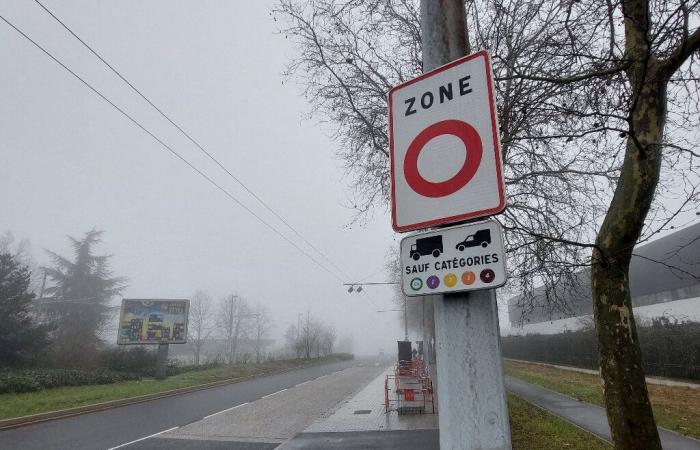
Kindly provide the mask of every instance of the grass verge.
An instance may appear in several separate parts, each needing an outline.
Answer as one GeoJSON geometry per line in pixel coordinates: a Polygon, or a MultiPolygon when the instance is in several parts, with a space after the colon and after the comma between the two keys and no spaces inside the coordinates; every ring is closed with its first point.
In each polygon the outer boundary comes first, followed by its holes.
{"type": "Polygon", "coordinates": [[[335,355],[309,360],[291,360],[271,361],[259,364],[230,364],[204,370],[191,371],[169,377],[165,380],[158,380],[147,378],[135,381],[128,381],[109,384],[53,388],[35,392],[1,394],[0,399],[0,419],[6,419],[76,407],[156,393],[230,379],[238,379],[258,374],[279,372],[288,369],[302,366],[338,362],[346,358],[335,355]]]}
{"type": "MultiPolygon", "coordinates": [[[[578,400],[604,406],[603,391],[600,377],[596,375],[575,372],[542,365],[511,361],[506,361],[505,365],[507,374],[533,384],[539,385],[557,392],[568,395],[578,400]]],[[[649,395],[652,405],[657,425],[700,440],[700,389],[682,387],[648,384],[649,395]]]]}
{"type": "Polygon", "coordinates": [[[614,448],[610,444],[583,430],[563,420],[544,411],[514,395],[509,394],[508,400],[513,450],[549,450],[560,449],[583,450],[608,450],[614,448]]]}

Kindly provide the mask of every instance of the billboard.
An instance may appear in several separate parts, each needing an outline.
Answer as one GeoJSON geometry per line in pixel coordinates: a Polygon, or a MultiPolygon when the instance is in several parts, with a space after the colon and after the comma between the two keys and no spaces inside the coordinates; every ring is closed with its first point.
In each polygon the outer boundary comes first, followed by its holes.
{"type": "Polygon", "coordinates": [[[117,345],[142,344],[163,344],[167,343],[179,344],[186,343],[187,335],[187,327],[189,308],[189,300],[157,299],[122,299],[117,345]]]}

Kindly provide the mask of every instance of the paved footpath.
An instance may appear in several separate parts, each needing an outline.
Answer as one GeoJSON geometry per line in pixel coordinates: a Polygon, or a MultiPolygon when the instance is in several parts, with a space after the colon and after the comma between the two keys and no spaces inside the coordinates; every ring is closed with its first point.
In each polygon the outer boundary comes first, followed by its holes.
{"type": "Polygon", "coordinates": [[[362,390],[313,422],[308,428],[280,447],[285,450],[306,449],[311,450],[356,449],[400,449],[404,450],[421,449],[439,449],[438,415],[434,414],[412,415],[398,415],[396,411],[385,412],[384,399],[384,382],[386,373],[393,373],[393,369],[387,369],[373,380],[362,390]]]}
{"type": "MultiPolygon", "coordinates": [[[[506,389],[529,402],[586,430],[598,436],[607,441],[611,441],[611,435],[604,408],[588,403],[579,401],[573,398],[515,378],[506,376],[506,389]]],[[[659,427],[662,445],[665,450],[700,450],[700,441],[659,427]]]]}
{"type": "Polygon", "coordinates": [[[276,448],[304,429],[318,417],[363,387],[384,370],[384,366],[377,363],[368,363],[344,369],[301,382],[296,385],[270,393],[254,401],[240,404],[210,414],[204,418],[131,444],[125,447],[129,449],[216,449],[241,450],[266,450],[276,448]]]}

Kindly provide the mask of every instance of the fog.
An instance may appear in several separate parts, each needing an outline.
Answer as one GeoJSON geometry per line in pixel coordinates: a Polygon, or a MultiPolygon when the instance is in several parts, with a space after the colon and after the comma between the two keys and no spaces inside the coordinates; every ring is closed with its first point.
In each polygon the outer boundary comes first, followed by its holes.
{"type": "MultiPolygon", "coordinates": [[[[44,249],[70,256],[69,236],[79,237],[93,228],[106,231],[96,253],[112,255],[113,274],[130,278],[124,298],[189,298],[196,289],[205,289],[216,299],[235,291],[250,303],[267,305],[276,324],[274,336],[281,342],[283,330],[307,310],[335,328],[340,336],[352,332],[356,353],[375,353],[403,336],[399,312],[377,313],[394,307],[390,286],[367,287],[364,294],[348,293],[343,281],[385,281],[385,255],[398,241],[385,211],[376,211],[361,224],[353,224],[354,213],[341,162],[335,158],[332,129],[308,117],[310,111],[294,79],[286,81],[282,74],[292,48],[284,36],[278,34],[265,2],[204,2],[188,3],[124,1],[113,2],[45,0],[45,4],[196,139],[224,165],[345,272],[336,277],[321,268],[206,181],[4,23],[0,23],[3,81],[0,85],[0,187],[3,209],[0,219],[0,232],[7,230],[32,242],[32,255],[38,264],[49,264],[44,249]]],[[[310,254],[314,252],[146,104],[33,2],[11,0],[3,2],[1,13],[207,175],[310,254]]],[[[338,272],[317,253],[314,257],[332,272],[338,272]]]]}

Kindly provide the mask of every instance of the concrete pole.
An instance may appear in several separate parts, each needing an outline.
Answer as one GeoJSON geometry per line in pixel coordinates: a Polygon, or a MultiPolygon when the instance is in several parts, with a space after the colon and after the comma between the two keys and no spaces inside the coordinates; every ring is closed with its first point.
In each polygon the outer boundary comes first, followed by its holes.
{"type": "MultiPolygon", "coordinates": [[[[434,312],[436,347],[438,404],[440,429],[440,448],[444,450],[502,450],[511,449],[511,442],[500,346],[500,337],[495,289],[474,292],[431,296],[427,301],[432,302],[434,312]]],[[[421,0],[421,28],[423,43],[423,70],[428,71],[468,54],[470,50],[463,0],[421,0]]]]}
{"type": "Polygon", "coordinates": [[[161,380],[167,378],[167,362],[168,356],[169,344],[165,343],[160,343],[162,344],[158,344],[157,355],[156,367],[156,371],[155,378],[161,380]]]}

